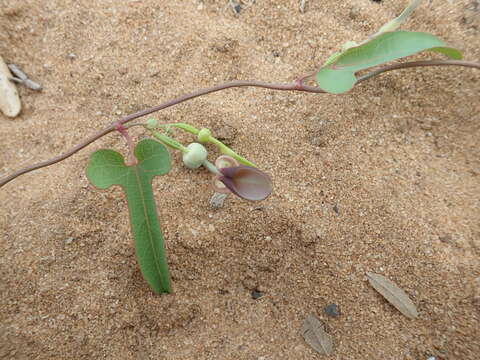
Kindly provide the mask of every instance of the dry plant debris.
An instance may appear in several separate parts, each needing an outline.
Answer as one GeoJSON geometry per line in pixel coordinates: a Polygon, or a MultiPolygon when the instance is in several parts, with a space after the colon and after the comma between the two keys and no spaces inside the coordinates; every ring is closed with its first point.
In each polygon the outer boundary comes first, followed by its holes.
{"type": "Polygon", "coordinates": [[[226,197],[227,197],[227,194],[215,192],[214,193],[210,199],[209,201],[209,205],[211,209],[218,209],[222,207],[223,207],[224,202],[226,197]]]}
{"type": "Polygon", "coordinates": [[[303,324],[302,330],[302,334],[306,342],[315,350],[321,354],[328,355],[332,353],[333,347],[331,336],[326,332],[322,323],[314,314],[308,315],[303,324]]]}
{"type": "Polygon", "coordinates": [[[19,67],[14,64],[8,64],[8,69],[9,67],[10,71],[16,76],[9,79],[20,84],[22,84],[28,88],[35,91],[38,91],[42,89],[42,86],[34,81],[28,78],[28,77],[19,67]]]}
{"type": "Polygon", "coordinates": [[[416,307],[412,301],[405,292],[394,283],[392,281],[381,275],[368,272],[366,274],[370,284],[373,288],[377,291],[391,304],[404,315],[410,319],[414,319],[418,317],[418,313],[416,307]]]}

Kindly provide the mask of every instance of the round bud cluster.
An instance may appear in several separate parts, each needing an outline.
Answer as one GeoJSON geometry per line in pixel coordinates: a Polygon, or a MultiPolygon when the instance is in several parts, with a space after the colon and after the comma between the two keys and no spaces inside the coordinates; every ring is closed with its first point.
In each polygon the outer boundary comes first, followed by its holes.
{"type": "Polygon", "coordinates": [[[183,155],[183,161],[186,166],[191,169],[195,169],[201,166],[207,158],[207,151],[204,146],[198,143],[192,143],[187,146],[187,151],[183,155]]]}

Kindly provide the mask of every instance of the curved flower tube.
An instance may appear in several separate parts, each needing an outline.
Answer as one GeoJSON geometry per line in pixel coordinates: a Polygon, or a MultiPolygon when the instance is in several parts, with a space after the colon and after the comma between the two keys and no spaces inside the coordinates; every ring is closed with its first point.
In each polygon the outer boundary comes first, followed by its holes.
{"type": "Polygon", "coordinates": [[[231,192],[240,197],[247,200],[263,200],[271,194],[272,190],[272,182],[269,176],[260,170],[256,168],[244,165],[239,165],[236,160],[228,156],[223,155],[216,160],[215,164],[220,173],[214,179],[214,185],[215,191],[223,193],[231,192]]]}
{"type": "Polygon", "coordinates": [[[271,194],[272,190],[272,182],[270,178],[267,174],[256,168],[244,165],[240,165],[238,166],[219,169],[222,175],[218,177],[218,180],[222,182],[229,190],[239,197],[249,200],[263,200],[271,194]]]}

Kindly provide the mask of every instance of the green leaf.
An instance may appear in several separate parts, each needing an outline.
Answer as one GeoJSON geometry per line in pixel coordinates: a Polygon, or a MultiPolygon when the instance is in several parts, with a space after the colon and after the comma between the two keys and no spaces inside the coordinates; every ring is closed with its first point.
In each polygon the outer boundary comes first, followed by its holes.
{"type": "Polygon", "coordinates": [[[372,36],[372,38],[377,36],[383,33],[391,31],[395,31],[406,19],[420,4],[422,0],[412,0],[399,16],[390,21],[382,26],[378,31],[377,33],[372,36]]]}
{"type": "Polygon", "coordinates": [[[167,174],[170,169],[170,156],[165,146],[151,139],[146,139],[138,143],[134,152],[139,164],[131,166],[126,166],[122,155],[112,150],[99,150],[92,154],[87,169],[87,177],[92,184],[101,189],[105,189],[113,185],[121,185],[126,195],[130,216],[130,222],[135,241],[137,259],[144,278],[156,293],[171,292],[170,280],[166,258],[163,237],[159,224],[151,183],[154,176],[167,174]]]}
{"type": "Polygon", "coordinates": [[[357,80],[354,73],[348,70],[336,70],[327,69],[323,70],[320,70],[316,77],[318,85],[324,90],[331,93],[336,94],[344,92],[349,90],[353,87],[357,80]],[[319,82],[319,78],[323,85],[321,86],[319,82]]]}
{"type": "Polygon", "coordinates": [[[319,87],[328,92],[336,94],[348,91],[355,85],[356,81],[355,73],[362,70],[424,51],[432,51],[444,54],[454,59],[461,59],[462,55],[458,50],[447,47],[444,42],[432,35],[427,33],[417,32],[398,31],[394,32],[386,32],[359,46],[352,47],[341,53],[319,70],[316,76],[316,80],[319,87]]]}

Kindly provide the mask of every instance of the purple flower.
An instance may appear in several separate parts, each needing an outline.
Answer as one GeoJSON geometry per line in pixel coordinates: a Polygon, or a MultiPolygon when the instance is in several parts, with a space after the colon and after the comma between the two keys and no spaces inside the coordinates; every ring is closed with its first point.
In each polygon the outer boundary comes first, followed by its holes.
{"type": "Polygon", "coordinates": [[[263,200],[271,194],[272,190],[272,182],[270,178],[267,174],[256,168],[244,165],[240,165],[232,158],[226,156],[222,156],[217,159],[216,164],[220,174],[215,177],[214,182],[215,191],[225,193],[231,192],[240,197],[247,200],[263,200]]]}

